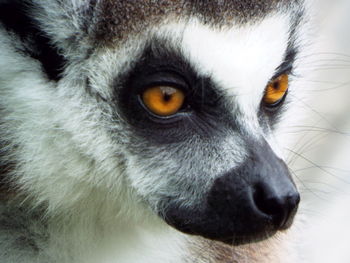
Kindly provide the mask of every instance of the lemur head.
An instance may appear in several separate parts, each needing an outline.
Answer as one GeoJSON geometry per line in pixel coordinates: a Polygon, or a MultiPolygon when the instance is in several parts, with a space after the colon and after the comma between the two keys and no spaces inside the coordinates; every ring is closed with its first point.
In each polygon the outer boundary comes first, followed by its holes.
{"type": "Polygon", "coordinates": [[[8,106],[9,116],[21,111],[25,125],[15,123],[8,138],[19,144],[16,155],[19,160],[19,185],[51,205],[72,203],[88,196],[83,193],[88,187],[104,191],[117,200],[122,198],[121,206],[136,202],[152,212],[180,231],[232,244],[258,241],[290,226],[299,202],[299,195],[286,165],[279,154],[273,135],[293,93],[293,72],[298,49],[298,32],[302,10],[301,0],[202,1],[185,0],[167,1],[101,1],[43,0],[39,1],[3,1],[6,8],[15,10],[21,18],[22,28],[11,24],[12,18],[4,16],[3,25],[13,39],[19,39],[20,60],[26,61],[31,65],[25,74],[30,83],[23,84],[31,87],[30,94],[10,95],[22,104],[19,108],[8,106]],[[120,195],[128,189],[128,194],[120,195]]]}

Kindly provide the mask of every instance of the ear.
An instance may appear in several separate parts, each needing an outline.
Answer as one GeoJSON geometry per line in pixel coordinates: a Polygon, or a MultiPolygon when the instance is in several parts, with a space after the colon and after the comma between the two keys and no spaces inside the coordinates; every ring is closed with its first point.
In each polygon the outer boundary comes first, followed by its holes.
{"type": "Polygon", "coordinates": [[[87,34],[89,27],[87,21],[89,19],[88,12],[92,12],[90,1],[79,0],[55,0],[51,1],[43,0],[0,0],[0,28],[2,27],[8,32],[10,36],[18,38],[18,51],[23,53],[40,62],[44,71],[50,80],[58,81],[68,62],[87,53],[82,50],[88,46],[83,44],[87,38],[87,34]]]}

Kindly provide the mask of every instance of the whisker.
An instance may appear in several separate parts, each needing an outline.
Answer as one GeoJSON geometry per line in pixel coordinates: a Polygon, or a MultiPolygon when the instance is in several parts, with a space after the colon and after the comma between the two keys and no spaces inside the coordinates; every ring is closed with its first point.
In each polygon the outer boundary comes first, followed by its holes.
{"type": "Polygon", "coordinates": [[[334,177],[343,182],[347,184],[350,184],[350,181],[345,180],[339,176],[335,175],[335,174],[330,172],[322,167],[303,155],[296,152],[292,150],[285,147],[284,149],[285,149],[293,153],[301,158],[306,161],[313,165],[325,173],[334,177]]]}
{"type": "Polygon", "coordinates": [[[291,168],[290,170],[291,172],[294,176],[302,185],[308,192],[312,194],[316,197],[322,200],[326,200],[324,198],[319,195],[312,189],[307,186],[298,176],[291,168]]]}

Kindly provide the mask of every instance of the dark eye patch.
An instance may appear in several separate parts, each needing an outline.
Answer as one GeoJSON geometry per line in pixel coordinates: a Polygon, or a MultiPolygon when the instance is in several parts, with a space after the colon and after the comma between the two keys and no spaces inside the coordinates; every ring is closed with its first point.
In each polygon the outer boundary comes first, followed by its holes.
{"type": "MultiPolygon", "coordinates": [[[[278,103],[275,107],[267,107],[263,100],[261,101],[260,108],[258,113],[261,125],[267,127],[267,126],[273,128],[279,121],[282,115],[285,108],[285,103],[288,92],[286,92],[282,99],[278,103]]],[[[293,76],[293,66],[298,52],[296,47],[294,46],[291,40],[286,51],[283,62],[276,68],[275,73],[272,77],[270,81],[272,81],[278,78],[283,75],[293,76]]]]}
{"type": "Polygon", "coordinates": [[[142,136],[157,137],[168,142],[187,139],[196,134],[208,137],[212,136],[216,131],[230,122],[224,119],[230,119],[231,114],[224,106],[223,99],[214,83],[209,76],[200,76],[184,58],[179,51],[167,48],[166,44],[159,40],[154,40],[150,46],[146,47],[141,57],[131,70],[121,78],[124,80],[120,83],[116,83],[115,93],[117,104],[122,106],[122,113],[131,126],[142,136]],[[172,86],[181,90],[185,95],[184,105],[179,112],[168,117],[158,117],[151,114],[140,104],[140,94],[146,89],[156,85],[165,85],[172,86]]]}

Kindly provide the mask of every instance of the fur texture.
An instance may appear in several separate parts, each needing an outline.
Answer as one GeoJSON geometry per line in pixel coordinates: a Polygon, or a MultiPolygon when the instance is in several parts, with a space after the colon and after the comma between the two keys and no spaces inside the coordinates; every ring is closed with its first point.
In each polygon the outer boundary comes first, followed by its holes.
{"type": "Polygon", "coordinates": [[[150,262],[286,262],[285,233],[279,233],[266,241],[239,246],[232,246],[181,233],[169,226],[161,219],[172,202],[202,211],[203,202],[217,177],[242,165],[249,155],[248,141],[258,144],[266,140],[276,154],[281,156],[273,135],[278,126],[277,114],[282,114],[292,102],[293,94],[297,89],[291,76],[289,93],[283,106],[275,113],[267,112],[261,103],[266,85],[275,75],[285,70],[284,66],[297,67],[301,28],[304,9],[300,1],[148,1],[136,4],[131,1],[24,0],[20,1],[0,1],[0,9],[18,13],[22,27],[15,27],[4,11],[0,11],[0,132],[2,193],[0,203],[0,257],[2,262],[58,262],[62,263],[95,262],[117,263],[150,262]],[[191,72],[190,78],[208,88],[202,90],[206,95],[200,104],[205,115],[191,122],[183,122],[169,131],[147,122],[135,102],[127,99],[136,85],[132,82],[154,65],[165,61],[191,72]],[[219,102],[219,106],[212,106],[215,97],[219,102]]]}

